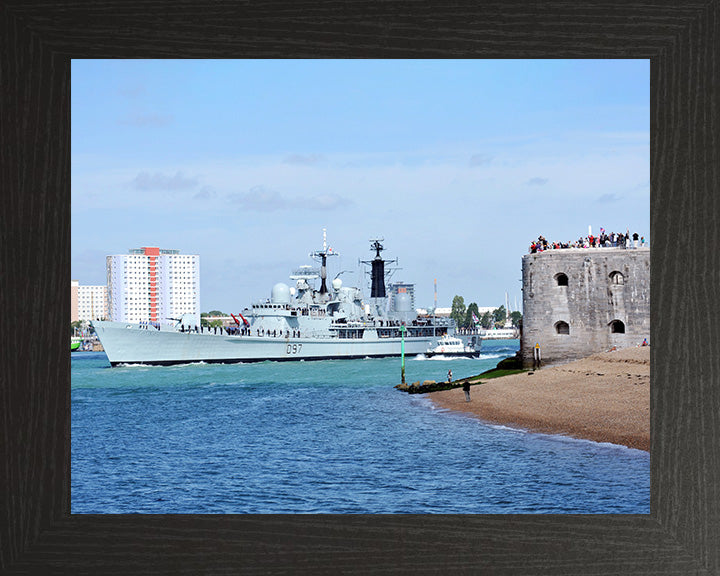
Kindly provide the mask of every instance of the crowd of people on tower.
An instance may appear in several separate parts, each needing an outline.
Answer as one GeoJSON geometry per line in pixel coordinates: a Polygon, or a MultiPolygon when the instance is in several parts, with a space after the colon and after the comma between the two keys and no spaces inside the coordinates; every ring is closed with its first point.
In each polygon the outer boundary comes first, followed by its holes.
{"type": "Polygon", "coordinates": [[[577,241],[561,242],[550,242],[541,235],[538,239],[531,242],[529,249],[529,253],[535,253],[547,250],[576,248],[595,248],[616,247],[628,249],[642,247],[646,246],[646,240],[636,232],[631,235],[628,229],[625,234],[621,233],[612,232],[608,234],[602,227],[600,235],[596,236],[590,234],[586,237],[580,237],[577,241]]]}

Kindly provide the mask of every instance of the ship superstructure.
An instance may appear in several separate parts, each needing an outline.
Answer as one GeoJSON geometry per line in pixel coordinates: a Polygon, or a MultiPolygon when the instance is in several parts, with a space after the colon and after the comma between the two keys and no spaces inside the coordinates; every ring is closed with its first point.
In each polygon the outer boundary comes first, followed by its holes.
{"type": "Polygon", "coordinates": [[[322,249],[311,253],[310,257],[320,264],[319,270],[308,266],[297,268],[289,277],[295,281],[294,288],[281,282],[272,286],[270,298],[254,303],[236,318],[236,326],[222,329],[201,327],[197,317],[188,314],[176,319],[174,325],[154,325],[99,321],[92,323],[112,365],[137,364],[167,365],[195,362],[222,363],[401,356],[401,327],[405,326],[405,353],[411,355],[424,353],[444,335],[454,335],[454,323],[449,318],[419,318],[412,308],[407,294],[396,295],[392,312],[387,310],[384,260],[379,253],[384,249],[379,238],[370,241],[376,257],[370,262],[371,288],[370,300],[366,302],[359,287],[345,287],[338,276],[327,286],[327,259],[336,254],[328,245],[324,234],[322,249]],[[314,286],[319,278],[320,287],[314,286]]]}

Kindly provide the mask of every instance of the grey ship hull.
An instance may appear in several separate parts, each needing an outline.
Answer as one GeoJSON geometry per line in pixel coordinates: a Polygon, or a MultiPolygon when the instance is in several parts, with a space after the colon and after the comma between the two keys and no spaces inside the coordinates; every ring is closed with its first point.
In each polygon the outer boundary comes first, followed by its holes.
{"type": "MultiPolygon", "coordinates": [[[[401,338],[380,338],[375,329],[366,329],[362,339],[344,339],[331,336],[294,338],[278,337],[216,334],[207,330],[203,333],[181,332],[171,329],[140,328],[137,324],[99,321],[92,323],[112,366],[126,364],[171,365],[199,362],[212,363],[234,363],[272,361],[286,361],[390,357],[401,355],[401,338]]],[[[405,338],[405,355],[423,354],[436,339],[432,336],[405,338]]]]}

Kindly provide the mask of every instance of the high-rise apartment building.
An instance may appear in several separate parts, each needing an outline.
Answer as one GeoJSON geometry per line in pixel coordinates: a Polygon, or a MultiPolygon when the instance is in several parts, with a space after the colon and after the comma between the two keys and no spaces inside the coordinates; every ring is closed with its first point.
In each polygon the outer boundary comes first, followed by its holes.
{"type": "Polygon", "coordinates": [[[184,314],[194,314],[200,322],[199,255],[182,255],[179,250],[160,249],[155,246],[129,250],[128,254],[106,256],[106,262],[110,320],[125,322],[151,322],[164,324],[175,323],[170,318],[179,318],[184,314]]]}
{"type": "Polygon", "coordinates": [[[79,313],[78,309],[79,305],[78,301],[79,283],[77,280],[71,280],[71,317],[70,321],[75,322],[79,320],[78,313],[79,313]]]}
{"type": "Polygon", "coordinates": [[[107,287],[102,285],[92,286],[88,286],[78,285],[78,319],[81,321],[88,321],[96,319],[108,319],[108,311],[107,287]]]}
{"type": "Polygon", "coordinates": [[[89,321],[95,319],[108,319],[108,312],[107,287],[99,285],[97,286],[86,286],[80,285],[78,280],[71,280],[71,322],[82,321],[89,321]]]}

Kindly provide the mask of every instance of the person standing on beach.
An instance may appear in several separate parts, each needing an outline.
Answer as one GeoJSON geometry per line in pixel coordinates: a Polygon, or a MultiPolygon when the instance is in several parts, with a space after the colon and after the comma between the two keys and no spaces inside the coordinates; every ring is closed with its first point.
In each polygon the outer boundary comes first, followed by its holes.
{"type": "Polygon", "coordinates": [[[448,371],[447,379],[448,383],[452,382],[452,371],[450,368],[448,371]]]}
{"type": "Polygon", "coordinates": [[[465,396],[466,402],[470,402],[470,385],[469,381],[466,380],[463,385],[463,390],[465,394],[465,396]]]}

